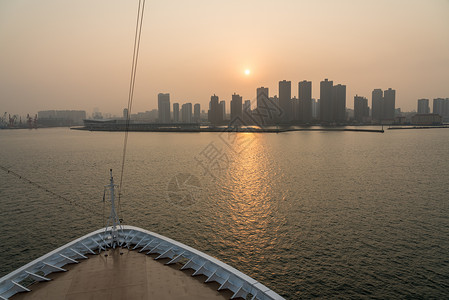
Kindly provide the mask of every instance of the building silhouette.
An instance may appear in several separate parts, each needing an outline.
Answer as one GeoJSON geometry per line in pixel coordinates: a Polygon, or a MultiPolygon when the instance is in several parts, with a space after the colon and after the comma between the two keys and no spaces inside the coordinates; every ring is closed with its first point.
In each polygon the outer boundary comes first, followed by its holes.
{"type": "Polygon", "coordinates": [[[320,82],[320,120],[323,122],[333,122],[333,112],[332,99],[333,81],[329,81],[328,79],[324,79],[326,80],[320,82]]]}
{"type": "Polygon", "coordinates": [[[299,113],[298,119],[302,122],[307,123],[311,122],[312,118],[312,83],[313,82],[304,80],[298,83],[298,87],[299,113]]]}
{"type": "Polygon", "coordinates": [[[383,91],[380,89],[374,89],[372,93],[372,120],[375,122],[380,122],[384,120],[388,120],[390,121],[395,119],[395,113],[396,109],[395,104],[395,99],[396,91],[390,88],[387,90],[383,91]]]}
{"type": "Polygon", "coordinates": [[[344,122],[346,121],[346,86],[339,84],[334,86],[332,81],[326,79],[320,82],[320,88],[319,113],[321,122],[325,123],[344,122]]]}
{"type": "Polygon", "coordinates": [[[223,116],[222,107],[219,102],[219,97],[214,94],[211,98],[209,105],[208,116],[208,120],[211,124],[216,125],[220,125],[223,121],[223,116]]]}
{"type": "Polygon", "coordinates": [[[269,99],[269,89],[264,87],[259,87],[261,88],[257,88],[257,109],[262,109],[266,107],[269,99]]]}
{"type": "Polygon", "coordinates": [[[243,105],[243,119],[247,125],[252,121],[252,115],[251,104],[251,100],[245,100],[244,104],[243,105]]]}
{"type": "Polygon", "coordinates": [[[437,114],[441,116],[444,122],[448,122],[449,120],[449,98],[443,99],[445,98],[435,98],[437,99],[433,99],[433,114],[437,114]]]}
{"type": "Polygon", "coordinates": [[[417,113],[420,114],[429,114],[430,112],[429,99],[418,99],[417,104],[417,113]]]}
{"type": "Polygon", "coordinates": [[[384,114],[384,118],[382,119],[389,120],[394,120],[395,116],[395,99],[396,91],[390,88],[389,89],[384,91],[384,108],[383,112],[384,114]]]}
{"type": "Polygon", "coordinates": [[[222,116],[222,118],[221,118],[223,121],[226,120],[226,104],[225,100],[221,100],[219,104],[220,104],[220,109],[222,116]]]}
{"type": "Polygon", "coordinates": [[[295,122],[301,122],[302,118],[301,114],[302,114],[301,104],[299,99],[295,97],[294,96],[291,100],[290,106],[291,116],[291,120],[295,122]]]}
{"type": "Polygon", "coordinates": [[[234,93],[232,96],[231,102],[230,107],[231,105],[231,114],[230,116],[231,122],[239,118],[242,119],[243,115],[242,97],[239,95],[234,93]]]}
{"type": "Polygon", "coordinates": [[[384,103],[383,96],[383,91],[380,89],[374,89],[372,93],[372,117],[373,121],[377,121],[380,122],[383,118],[383,108],[384,106],[383,101],[384,103]]]}
{"type": "Polygon", "coordinates": [[[84,120],[86,119],[86,111],[82,110],[47,110],[45,111],[38,111],[37,115],[38,123],[42,125],[49,126],[65,126],[78,125],[82,125],[84,120]]]}
{"type": "Polygon", "coordinates": [[[173,121],[174,123],[178,123],[180,122],[179,113],[179,103],[173,103],[173,121]]]}
{"type": "Polygon", "coordinates": [[[182,123],[193,123],[192,112],[192,103],[186,103],[182,105],[181,111],[182,119],[182,123]]]}
{"type": "Polygon", "coordinates": [[[320,115],[320,99],[312,99],[312,118],[315,119],[319,119],[320,115]]]}
{"type": "Polygon", "coordinates": [[[279,82],[279,105],[282,111],[282,113],[280,121],[283,123],[291,121],[292,117],[291,108],[291,81],[288,81],[284,80],[279,82]]]}
{"type": "Polygon", "coordinates": [[[333,120],[331,121],[338,122],[345,122],[346,120],[346,86],[344,85],[339,84],[332,87],[332,104],[333,120]]]}
{"type": "Polygon", "coordinates": [[[364,97],[356,95],[355,97],[354,95],[354,119],[360,123],[366,123],[369,118],[369,114],[368,99],[364,97]]]}
{"type": "Polygon", "coordinates": [[[433,114],[440,114],[438,115],[443,116],[444,105],[445,99],[441,98],[436,98],[434,99],[433,100],[433,111],[432,109],[433,114]]]}
{"type": "Polygon", "coordinates": [[[170,115],[170,97],[169,93],[159,93],[158,96],[158,119],[159,123],[170,123],[171,118],[170,115]]]}
{"type": "Polygon", "coordinates": [[[194,106],[193,122],[194,121],[196,123],[200,123],[201,121],[201,107],[199,103],[196,103],[194,106]]]}
{"type": "Polygon", "coordinates": [[[256,109],[252,112],[254,117],[254,121],[259,125],[271,125],[277,123],[277,118],[281,115],[281,110],[279,107],[279,102],[277,97],[271,98],[269,96],[269,89],[264,87],[259,87],[261,88],[257,88],[257,105],[256,109]]]}
{"type": "Polygon", "coordinates": [[[123,119],[126,119],[124,120],[128,119],[129,113],[128,108],[124,108],[123,111],[123,119]]]}
{"type": "Polygon", "coordinates": [[[441,125],[442,123],[442,116],[441,116],[438,114],[432,114],[428,113],[430,114],[417,114],[413,115],[411,119],[411,123],[415,125],[441,125]]]}

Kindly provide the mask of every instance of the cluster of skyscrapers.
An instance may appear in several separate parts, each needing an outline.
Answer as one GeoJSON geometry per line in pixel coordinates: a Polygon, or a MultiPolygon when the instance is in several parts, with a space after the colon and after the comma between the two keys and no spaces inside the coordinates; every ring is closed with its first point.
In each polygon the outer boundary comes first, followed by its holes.
{"type": "Polygon", "coordinates": [[[413,123],[417,123],[417,121],[433,124],[440,124],[445,122],[449,122],[449,98],[434,98],[433,101],[433,109],[431,114],[430,111],[429,99],[418,99],[417,104],[418,102],[417,109],[417,113],[414,117],[415,119],[413,123]]]}
{"type": "MultiPolygon", "coordinates": [[[[251,100],[245,100],[242,104],[242,97],[237,94],[232,95],[230,121],[232,121],[239,117],[247,124],[256,123],[260,125],[289,124],[305,124],[310,123],[315,120],[319,120],[323,123],[338,123],[346,121],[346,86],[339,84],[334,86],[332,81],[326,80],[321,82],[320,90],[321,92],[321,101],[312,98],[312,82],[304,80],[298,83],[298,98],[292,96],[292,86],[291,81],[284,80],[279,82],[279,98],[277,95],[270,97],[268,87],[257,87],[256,107],[251,110],[251,100]]],[[[211,124],[220,125],[225,121],[225,101],[219,101],[218,96],[213,95],[209,104],[208,119],[211,124]]]]}
{"type": "MultiPolygon", "coordinates": [[[[449,118],[449,98],[437,98],[433,99],[433,108],[432,112],[433,114],[437,114],[441,116],[445,119],[449,118]]],[[[418,114],[429,114],[430,110],[429,99],[418,99],[418,105],[417,110],[418,114]]]]}
{"type": "Polygon", "coordinates": [[[182,104],[181,109],[180,108],[179,103],[173,103],[173,118],[171,117],[170,102],[170,97],[169,93],[158,93],[158,122],[167,124],[168,123],[200,123],[200,118],[201,108],[199,103],[195,104],[192,108],[192,103],[188,103],[182,104]]]}
{"type": "Polygon", "coordinates": [[[370,109],[368,105],[368,100],[364,97],[356,95],[354,98],[354,119],[360,123],[370,123],[368,122],[380,123],[384,121],[394,122],[396,109],[395,105],[396,91],[390,88],[388,90],[382,91],[382,89],[374,89],[372,92],[372,102],[371,115],[370,113],[370,109]]]}
{"type": "MultiPolygon", "coordinates": [[[[251,100],[243,100],[241,95],[234,93],[230,103],[230,115],[226,115],[226,102],[222,100],[215,94],[211,96],[207,113],[207,121],[213,125],[225,125],[239,118],[247,124],[255,123],[261,125],[290,124],[310,124],[314,123],[327,124],[345,124],[348,120],[346,105],[346,86],[341,84],[334,85],[333,81],[326,79],[320,82],[320,99],[316,100],[312,98],[312,82],[306,80],[298,82],[298,98],[292,96],[292,81],[283,80],[279,82],[279,95],[270,97],[268,87],[257,87],[256,106],[253,110],[251,100]]],[[[395,120],[395,90],[390,88],[386,90],[376,89],[372,92],[372,108],[371,114],[367,98],[356,95],[354,99],[354,120],[361,123],[381,122],[385,120],[395,120]]],[[[173,111],[171,115],[169,94],[159,93],[158,98],[158,123],[198,123],[202,121],[200,104],[195,104],[192,111],[192,103],[184,103],[180,109],[179,103],[173,103],[173,111]]]]}

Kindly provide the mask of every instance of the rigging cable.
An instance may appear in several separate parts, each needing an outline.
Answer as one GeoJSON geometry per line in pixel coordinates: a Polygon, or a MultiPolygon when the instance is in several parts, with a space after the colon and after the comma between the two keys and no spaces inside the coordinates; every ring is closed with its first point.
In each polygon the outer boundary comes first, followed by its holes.
{"type": "Polygon", "coordinates": [[[99,217],[99,214],[94,213],[94,210],[87,209],[83,206],[79,204],[79,203],[69,199],[68,198],[54,192],[48,188],[36,182],[31,180],[16,172],[4,166],[0,165],[0,169],[16,177],[21,180],[26,182],[36,187],[37,188],[42,190],[55,197],[81,209],[82,209],[83,212],[88,211],[94,215],[99,217]]]}
{"type": "Polygon", "coordinates": [[[134,92],[135,81],[139,54],[141,35],[143,20],[144,16],[145,0],[139,0],[137,16],[136,21],[136,26],[134,44],[133,56],[131,72],[129,88],[127,112],[126,121],[124,141],[122,159],[121,171],[119,188],[118,201],[119,214],[121,215],[121,195],[123,179],[127,146],[129,128],[134,92]]]}
{"type": "MultiPolygon", "coordinates": [[[[128,98],[128,105],[127,107],[128,111],[126,121],[125,133],[123,151],[121,171],[120,179],[118,203],[119,208],[119,212],[121,215],[121,203],[120,201],[124,170],[129,127],[133,99],[136,74],[140,45],[142,27],[144,14],[145,0],[139,0],[134,43],[133,57],[128,98]]],[[[65,201],[86,211],[86,208],[73,201],[48,189],[40,184],[29,179],[13,171],[6,167],[0,165],[0,169],[16,177],[33,185],[39,189],[43,190],[57,198],[65,201]]],[[[102,216],[104,224],[104,211],[105,193],[103,196],[103,212],[102,216]]],[[[87,210],[91,212],[93,210],[87,210]]]]}

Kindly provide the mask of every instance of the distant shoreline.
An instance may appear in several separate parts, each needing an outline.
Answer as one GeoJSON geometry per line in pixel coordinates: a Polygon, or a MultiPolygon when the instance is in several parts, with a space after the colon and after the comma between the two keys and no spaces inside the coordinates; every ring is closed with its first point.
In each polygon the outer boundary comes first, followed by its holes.
{"type": "Polygon", "coordinates": [[[444,128],[449,128],[449,126],[447,125],[442,125],[440,126],[420,126],[402,127],[390,127],[387,129],[392,130],[399,130],[404,129],[402,130],[409,129],[427,129],[444,128]]]}
{"type": "MultiPolygon", "coordinates": [[[[215,132],[229,132],[252,133],[279,133],[297,131],[338,131],[367,132],[384,133],[384,129],[367,129],[345,128],[328,128],[324,127],[320,128],[261,128],[223,127],[199,128],[134,128],[130,127],[127,131],[136,132],[175,132],[180,133],[215,132]]],[[[96,128],[80,127],[71,127],[70,129],[74,130],[95,131],[118,132],[122,132],[126,131],[126,128],[122,126],[113,128],[109,127],[96,128]]]]}

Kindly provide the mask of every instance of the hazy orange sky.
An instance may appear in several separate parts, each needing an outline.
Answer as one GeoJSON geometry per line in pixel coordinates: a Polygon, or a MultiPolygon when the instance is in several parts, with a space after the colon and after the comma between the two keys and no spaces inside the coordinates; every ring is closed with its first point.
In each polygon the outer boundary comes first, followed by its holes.
{"type": "MultiPolygon", "coordinates": [[[[157,107],[157,93],[170,92],[171,102],[186,102],[201,103],[203,109],[207,109],[211,94],[216,94],[229,105],[232,93],[239,93],[245,99],[255,99],[257,86],[270,87],[270,95],[278,94],[278,82],[284,79],[292,81],[292,95],[297,95],[297,82],[307,79],[312,81],[314,99],[319,97],[319,82],[325,78],[347,85],[347,107],[352,108],[354,94],[368,97],[371,107],[371,91],[376,88],[386,89],[390,87],[397,90],[396,106],[405,111],[415,110],[418,98],[449,98],[449,0],[371,0],[247,1],[204,1],[193,0],[189,1],[147,1],[136,84],[133,112],[150,110],[157,107]],[[251,70],[249,77],[244,74],[245,68],[251,70]]],[[[90,113],[97,106],[101,112],[120,115],[127,102],[136,14],[138,1],[120,0],[95,1],[0,0],[0,111],[22,115],[48,109],[82,109],[90,113]]]]}

